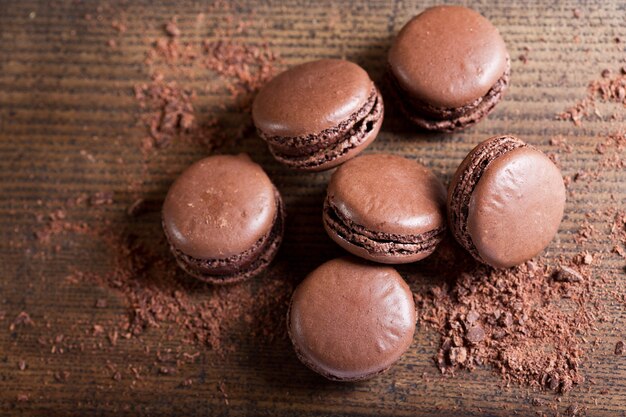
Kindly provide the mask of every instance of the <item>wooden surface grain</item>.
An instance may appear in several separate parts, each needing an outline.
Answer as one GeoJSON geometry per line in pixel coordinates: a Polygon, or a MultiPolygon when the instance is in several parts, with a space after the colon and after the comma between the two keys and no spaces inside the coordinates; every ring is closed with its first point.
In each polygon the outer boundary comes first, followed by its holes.
{"type": "MultiPolygon", "coordinates": [[[[46,215],[81,193],[113,192],[114,204],[95,207],[83,204],[67,211],[74,220],[93,224],[108,220],[114,228],[129,228],[142,237],[160,239],[159,206],[170,183],[184,168],[207,153],[206,147],[178,140],[146,160],[137,147],[146,135],[132,87],[150,79],[143,59],[152,42],[163,35],[163,24],[176,14],[185,42],[217,39],[227,31],[236,41],[257,46],[266,42],[281,56],[280,68],[320,57],[342,57],[359,63],[377,80],[381,79],[391,38],[410,17],[434,2],[384,1],[326,3],[292,0],[277,2],[249,1],[227,6],[194,1],[120,2],[7,0],[0,2],[0,406],[0,415],[446,415],[494,416],[552,414],[576,407],[590,416],[626,416],[626,357],[612,354],[617,341],[626,338],[626,306],[610,295],[610,291],[624,292],[624,259],[607,254],[595,268],[609,276],[607,285],[598,290],[609,319],[590,335],[583,367],[586,384],[560,397],[513,385],[505,387],[501,378],[489,369],[458,373],[455,377],[441,377],[433,363],[438,335],[421,325],[409,351],[389,373],[364,383],[342,384],[322,380],[299,363],[285,338],[264,340],[247,336],[263,323],[234,322],[231,330],[237,348],[222,355],[199,344],[184,349],[200,353],[165,375],[154,362],[154,351],[178,348],[181,340],[176,326],[150,328],[137,338],[119,340],[114,347],[92,335],[94,325],[115,323],[128,315],[128,301],[117,292],[95,284],[67,282],[73,268],[106,273],[112,266],[103,244],[85,237],[63,234],[44,247],[33,234],[43,226],[37,215],[46,215]],[[131,221],[124,211],[138,196],[150,202],[147,213],[131,221]],[[34,323],[9,330],[11,323],[24,310],[34,323]],[[126,22],[127,30],[121,34],[110,25],[116,19],[126,22]],[[229,27],[242,20],[247,24],[241,32],[229,27]],[[140,370],[141,379],[132,378],[129,366],[140,370]],[[97,299],[106,299],[106,308],[93,308],[97,299]],[[119,368],[122,380],[111,378],[119,368]],[[54,344],[69,347],[61,353],[54,344]],[[548,404],[537,407],[537,398],[548,404]]],[[[478,142],[494,134],[511,133],[545,151],[558,154],[564,176],[596,168],[602,156],[595,152],[599,137],[626,127],[623,106],[609,105],[578,127],[554,117],[585,95],[586,85],[607,68],[615,73],[626,64],[626,5],[623,1],[507,2],[465,2],[489,18],[501,31],[512,58],[511,89],[493,114],[473,128],[452,134],[426,134],[414,131],[388,104],[383,130],[368,151],[391,152],[420,160],[448,181],[463,157],[478,142]],[[550,144],[551,137],[564,135],[573,149],[569,154],[550,144]]],[[[320,206],[330,173],[302,174],[280,167],[252,131],[240,139],[225,142],[219,153],[246,151],[264,167],[285,197],[288,213],[286,241],[269,274],[295,284],[319,263],[342,253],[322,231],[320,206]]],[[[572,185],[561,230],[545,254],[546,258],[572,257],[581,251],[574,238],[585,220],[598,231],[585,248],[594,254],[611,250],[607,219],[596,212],[608,208],[624,208],[626,173],[623,169],[607,169],[596,180],[572,185]]],[[[191,68],[167,76],[197,91],[196,108],[199,119],[217,116],[232,127],[241,122],[231,97],[215,72],[191,68]]],[[[437,274],[418,263],[399,270],[415,290],[438,282],[437,274]]],[[[202,286],[193,296],[201,299],[215,290],[202,286]]],[[[247,283],[251,295],[260,290],[257,283],[247,283]]]]}

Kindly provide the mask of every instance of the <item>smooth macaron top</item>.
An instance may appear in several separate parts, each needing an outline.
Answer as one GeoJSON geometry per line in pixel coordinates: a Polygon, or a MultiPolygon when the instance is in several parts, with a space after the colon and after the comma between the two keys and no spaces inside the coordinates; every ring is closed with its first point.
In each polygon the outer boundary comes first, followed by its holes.
{"type": "Polygon", "coordinates": [[[409,21],[402,29],[394,41],[389,53],[388,62],[391,72],[401,87],[413,97],[435,107],[454,108],[469,104],[486,95],[489,90],[505,74],[508,55],[505,44],[498,30],[488,20],[478,13],[468,8],[460,6],[436,6],[426,10],[409,21]]]}
{"type": "Polygon", "coordinates": [[[446,191],[440,180],[428,169],[415,161],[394,155],[384,154],[369,154],[352,159],[345,163],[332,175],[327,192],[329,201],[345,218],[372,231],[390,234],[409,235],[418,235],[445,226],[446,191]]]}
{"type": "Polygon", "coordinates": [[[245,154],[211,156],[195,163],[185,170],[171,186],[165,199],[162,210],[163,226],[171,244],[186,255],[201,259],[224,259],[244,252],[254,246],[257,241],[271,230],[277,212],[275,188],[263,169],[245,154]]]}
{"type": "Polygon", "coordinates": [[[350,258],[339,258],[325,263],[308,275],[296,289],[293,295],[288,319],[289,333],[295,348],[303,362],[321,374],[334,379],[354,380],[366,378],[384,370],[393,364],[412,343],[416,320],[416,312],[411,290],[394,268],[360,263],[350,258]]]}
{"type": "Polygon", "coordinates": [[[276,76],[260,90],[253,104],[252,113],[255,126],[267,136],[294,137],[319,133],[327,129],[337,127],[338,124],[347,120],[365,104],[373,90],[373,83],[367,73],[358,65],[349,61],[333,59],[324,59],[298,65],[276,76]]]}
{"type": "Polygon", "coordinates": [[[531,147],[527,146],[509,151],[493,160],[481,176],[472,193],[468,209],[467,230],[478,253],[485,262],[495,267],[508,267],[516,265],[535,256],[545,248],[557,233],[563,215],[566,196],[562,175],[559,170],[545,154],[531,147]]]}

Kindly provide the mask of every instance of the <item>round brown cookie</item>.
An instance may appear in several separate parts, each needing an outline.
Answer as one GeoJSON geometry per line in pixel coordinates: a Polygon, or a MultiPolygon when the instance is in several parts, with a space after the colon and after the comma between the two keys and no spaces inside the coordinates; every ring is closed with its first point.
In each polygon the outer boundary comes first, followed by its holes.
{"type": "Polygon", "coordinates": [[[282,240],[284,217],[284,209],[281,196],[261,167],[244,154],[212,156],[198,161],[184,171],[170,188],[164,202],[162,212],[162,224],[172,252],[181,268],[191,275],[202,280],[218,284],[238,282],[256,275],[264,270],[274,257],[282,240]]]}
{"type": "Polygon", "coordinates": [[[252,116],[259,136],[267,142],[270,150],[278,161],[292,168],[315,171],[329,169],[355,156],[376,138],[383,120],[383,102],[380,93],[366,72],[358,65],[345,60],[325,59],[298,65],[278,75],[262,88],[253,103],[252,116]]]}
{"type": "Polygon", "coordinates": [[[449,131],[475,123],[489,113],[500,100],[509,83],[510,61],[504,42],[497,29],[486,19],[477,12],[463,6],[436,6],[426,10],[409,21],[402,29],[392,44],[388,58],[388,74],[401,109],[409,119],[422,128],[430,130],[449,131]]]}
{"type": "Polygon", "coordinates": [[[330,379],[342,381],[351,381],[367,379],[385,371],[400,358],[412,343],[416,321],[416,312],[412,292],[399,274],[391,267],[361,263],[351,258],[339,258],[323,264],[308,275],[296,289],[292,298],[287,319],[288,332],[297,355],[302,362],[313,370],[330,379]]]}
{"type": "Polygon", "coordinates": [[[324,204],[323,219],[326,231],[335,242],[353,254],[372,261],[393,264],[415,262],[431,254],[443,238],[445,231],[445,207],[446,191],[441,181],[424,166],[412,160],[390,154],[369,154],[352,159],[341,166],[332,174],[324,204]]]}
{"type": "Polygon", "coordinates": [[[495,267],[510,267],[521,263],[537,255],[547,246],[557,232],[563,215],[566,196],[563,179],[559,170],[547,156],[538,150],[511,136],[495,136],[481,143],[470,152],[456,171],[449,188],[447,203],[450,227],[455,237],[477,260],[495,267]]]}

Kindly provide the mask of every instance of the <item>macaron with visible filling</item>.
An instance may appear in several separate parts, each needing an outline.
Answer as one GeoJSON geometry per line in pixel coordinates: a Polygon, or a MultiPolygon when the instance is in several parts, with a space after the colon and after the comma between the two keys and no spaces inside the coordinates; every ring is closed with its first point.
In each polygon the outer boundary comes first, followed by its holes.
{"type": "Polygon", "coordinates": [[[503,268],[514,266],[532,258],[545,249],[557,232],[563,216],[566,197],[564,182],[560,171],[547,156],[535,148],[512,136],[495,136],[481,143],[470,152],[456,171],[449,188],[447,203],[450,227],[457,241],[478,260],[494,267],[503,268]]]}
{"type": "Polygon", "coordinates": [[[429,256],[443,238],[446,227],[446,190],[440,180],[428,169],[415,161],[398,156],[386,154],[369,154],[352,159],[341,166],[333,174],[329,183],[323,211],[323,220],[326,231],[333,240],[350,253],[372,261],[391,264],[415,262],[429,256]]]}
{"type": "Polygon", "coordinates": [[[311,369],[329,379],[341,381],[354,381],[370,378],[385,371],[393,365],[411,345],[416,325],[416,311],[411,289],[393,267],[368,264],[349,258],[340,258],[324,263],[308,275],[297,287],[292,297],[287,319],[288,332],[295,351],[300,360],[311,369]]]}
{"type": "Polygon", "coordinates": [[[283,237],[284,207],[280,194],[262,168],[244,154],[211,156],[194,163],[181,174],[169,189],[162,208],[162,225],[171,250],[179,266],[189,274],[201,280],[217,284],[233,283],[249,279],[265,270],[276,254],[283,237]]]}
{"type": "Polygon", "coordinates": [[[484,17],[471,9],[460,6],[437,6],[427,9],[409,21],[401,30],[394,41],[388,55],[388,73],[401,110],[410,120],[423,129],[438,131],[450,131],[474,124],[488,114],[500,100],[509,83],[510,59],[504,42],[498,30],[484,17]]]}
{"type": "Polygon", "coordinates": [[[381,95],[366,71],[356,64],[345,60],[324,59],[298,65],[276,76],[260,90],[253,104],[252,115],[259,136],[266,141],[271,152],[278,161],[292,168],[314,171],[325,170],[336,166],[358,154],[376,138],[383,120],[383,103],[381,95]]]}

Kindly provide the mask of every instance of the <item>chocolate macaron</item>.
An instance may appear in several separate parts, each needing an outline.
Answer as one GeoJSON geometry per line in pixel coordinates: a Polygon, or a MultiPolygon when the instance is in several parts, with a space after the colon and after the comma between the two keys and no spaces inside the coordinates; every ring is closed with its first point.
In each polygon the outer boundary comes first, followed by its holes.
{"type": "Polygon", "coordinates": [[[549,243],[557,233],[563,214],[566,197],[563,179],[559,170],[549,158],[540,151],[511,136],[497,136],[489,139],[476,146],[467,156],[457,170],[450,185],[447,202],[450,226],[457,241],[471,253],[477,260],[495,267],[510,267],[521,263],[539,254],[549,243]]]}
{"type": "Polygon", "coordinates": [[[385,371],[400,358],[412,343],[416,321],[416,310],[411,290],[399,274],[391,267],[360,263],[354,259],[340,258],[324,263],[308,275],[296,289],[292,297],[287,319],[288,332],[297,355],[302,362],[316,372],[332,380],[351,381],[367,379],[385,371]]]}
{"type": "Polygon", "coordinates": [[[261,138],[266,141],[271,152],[278,161],[290,167],[305,170],[318,171],[334,167],[358,154],[377,137],[383,118],[383,102],[380,93],[366,72],[359,65],[344,60],[324,59],[298,65],[278,75],[262,88],[255,99],[252,110],[253,121],[261,138]]]}
{"type": "Polygon", "coordinates": [[[169,189],[162,208],[162,225],[171,249],[179,266],[189,274],[202,280],[217,284],[235,283],[252,277],[263,271],[276,255],[283,236],[284,208],[280,194],[261,167],[244,154],[212,156],[198,161],[185,170],[169,189]]]}
{"type": "Polygon", "coordinates": [[[401,109],[406,116],[418,126],[427,130],[450,131],[473,124],[489,113],[500,100],[509,83],[510,59],[504,42],[497,29],[485,18],[471,9],[460,6],[436,6],[426,10],[409,21],[400,31],[393,43],[388,56],[388,72],[401,109]]]}
{"type": "Polygon", "coordinates": [[[323,210],[324,227],[331,238],[342,247],[353,254],[366,259],[382,263],[397,264],[417,261],[431,254],[444,236],[446,225],[445,215],[446,191],[440,180],[428,169],[415,161],[389,154],[369,154],[352,159],[341,166],[333,173],[328,188],[323,210]]]}

